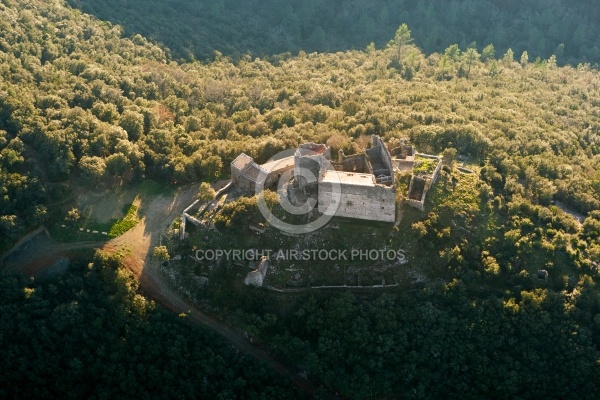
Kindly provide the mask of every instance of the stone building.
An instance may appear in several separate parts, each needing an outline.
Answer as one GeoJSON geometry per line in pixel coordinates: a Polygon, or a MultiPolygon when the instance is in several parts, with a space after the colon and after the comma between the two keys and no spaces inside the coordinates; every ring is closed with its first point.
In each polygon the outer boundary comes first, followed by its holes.
{"type": "MultiPolygon", "coordinates": [[[[413,147],[401,142],[401,146],[393,150],[394,159],[381,139],[378,135],[372,135],[370,147],[361,154],[346,156],[340,149],[337,162],[331,162],[330,148],[323,144],[308,143],[299,146],[292,156],[270,161],[262,165],[256,164],[252,158],[243,153],[231,163],[232,180],[235,186],[249,192],[254,192],[258,184],[265,188],[271,187],[283,179],[279,184],[292,183],[288,188],[288,198],[292,192],[294,199],[311,197],[317,199],[317,210],[321,213],[331,213],[336,216],[375,221],[392,222],[396,221],[396,202],[395,171],[412,171],[415,161],[415,152],[413,147]],[[293,170],[293,175],[288,174],[293,170]]],[[[423,210],[425,197],[430,187],[435,181],[441,165],[441,159],[434,172],[430,177],[413,176],[409,191],[408,204],[423,210]]],[[[438,156],[429,156],[438,160],[438,156]]]]}
{"type": "Polygon", "coordinates": [[[254,162],[253,158],[242,152],[231,164],[231,171],[232,181],[235,186],[245,191],[255,191],[255,188],[261,174],[266,174],[266,171],[254,162]]]}
{"type": "Polygon", "coordinates": [[[438,156],[419,154],[419,157],[428,158],[438,163],[432,174],[416,174],[414,172],[410,182],[406,202],[409,205],[422,211],[425,211],[425,201],[429,191],[438,178],[442,165],[442,158],[438,156]]]}
{"type": "Polygon", "coordinates": [[[335,210],[335,216],[386,222],[395,222],[396,193],[393,185],[385,185],[377,183],[373,174],[332,171],[328,170],[318,184],[318,210],[322,213],[326,213],[331,204],[335,210]]]}
{"type": "Polygon", "coordinates": [[[292,177],[292,172],[288,175],[285,173],[294,171],[295,161],[294,156],[290,156],[282,158],[276,160],[272,160],[266,163],[261,165],[263,172],[260,179],[264,179],[264,183],[263,188],[272,188],[278,184],[280,178],[284,177],[288,177],[288,179],[292,177]]]}
{"type": "Polygon", "coordinates": [[[400,144],[401,145],[391,150],[392,160],[394,165],[394,169],[398,171],[403,172],[412,171],[414,167],[415,155],[415,151],[413,146],[406,144],[406,140],[402,139],[400,144]]]}
{"type": "Polygon", "coordinates": [[[235,186],[245,192],[253,193],[258,189],[269,188],[276,184],[284,173],[294,168],[294,157],[288,157],[276,160],[273,160],[261,165],[254,162],[253,158],[243,153],[242,153],[231,162],[231,171],[232,181],[235,186]]]}
{"type": "Polygon", "coordinates": [[[322,170],[327,169],[330,164],[331,155],[330,148],[323,144],[307,143],[299,146],[294,155],[294,178],[299,188],[304,189],[307,187],[313,187],[317,186],[319,178],[322,173],[322,170]]]}
{"type": "Polygon", "coordinates": [[[346,156],[340,151],[336,170],[328,170],[324,172],[318,183],[318,211],[325,214],[328,210],[335,209],[335,216],[386,222],[395,222],[396,213],[396,191],[393,176],[393,166],[391,157],[385,145],[379,136],[373,135],[370,148],[363,153],[351,156],[346,156]]]}

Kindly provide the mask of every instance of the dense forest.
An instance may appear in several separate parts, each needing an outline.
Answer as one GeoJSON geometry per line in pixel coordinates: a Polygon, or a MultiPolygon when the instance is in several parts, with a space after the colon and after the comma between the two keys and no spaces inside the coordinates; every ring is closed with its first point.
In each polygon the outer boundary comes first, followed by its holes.
{"type": "MultiPolygon", "coordinates": [[[[596,398],[599,387],[600,294],[598,290],[598,272],[600,211],[592,211],[582,225],[555,206],[534,205],[517,194],[504,205],[505,197],[493,196],[493,182],[484,166],[479,177],[446,167],[441,173],[425,215],[406,209],[397,231],[381,229],[385,235],[376,238],[377,228],[368,228],[366,224],[336,222],[338,229],[322,230],[281,244],[280,233],[252,235],[247,227],[255,217],[247,197],[231,203],[221,211],[232,226],[220,224],[222,241],[216,234],[207,241],[218,248],[271,248],[281,249],[344,248],[403,248],[410,261],[397,269],[393,280],[388,272],[384,281],[397,283],[398,288],[363,290],[304,289],[307,281],[317,286],[326,275],[345,274],[338,284],[354,285],[358,262],[281,261],[274,256],[267,285],[273,285],[282,274],[294,275],[308,264],[309,277],[299,285],[282,285],[285,293],[242,287],[239,275],[248,269],[230,262],[216,268],[192,262],[180,267],[182,276],[176,283],[200,304],[220,310],[225,319],[247,331],[262,342],[268,343],[284,362],[306,372],[309,378],[348,398],[481,399],[596,398]],[[206,281],[204,286],[184,284],[197,276],[206,281]],[[540,271],[549,275],[540,279],[540,271]]],[[[212,232],[202,231],[198,239],[171,244],[173,254],[192,254],[212,232]]],[[[360,273],[361,284],[381,284],[381,274],[368,272],[382,268],[371,261],[360,273]]]]}
{"type": "Polygon", "coordinates": [[[130,39],[122,38],[122,28],[105,24],[63,6],[23,1],[6,0],[1,4],[0,71],[0,175],[2,195],[0,202],[0,231],[5,245],[53,216],[47,205],[65,198],[75,175],[92,188],[108,176],[129,180],[147,177],[177,183],[217,177],[239,152],[244,151],[259,161],[303,141],[323,142],[352,154],[361,138],[377,132],[390,142],[407,136],[423,151],[441,151],[449,147],[487,162],[486,173],[498,195],[518,195],[545,206],[555,198],[582,212],[600,208],[600,175],[598,171],[600,146],[598,74],[587,66],[557,68],[555,57],[532,62],[526,52],[498,54],[492,44],[480,52],[454,44],[442,52],[426,56],[411,43],[411,30],[392,37],[387,49],[281,58],[272,62],[246,56],[235,65],[222,56],[210,64],[169,62],[164,52],[138,35],[130,39]]]}
{"type": "Polygon", "coordinates": [[[212,59],[214,50],[238,58],[246,54],[261,56],[290,52],[339,51],[366,48],[372,41],[378,47],[385,46],[401,23],[407,23],[413,31],[416,44],[426,53],[440,52],[456,42],[463,49],[475,43],[480,51],[489,44],[494,44],[502,54],[509,48],[518,53],[528,51],[533,60],[537,57],[544,59],[555,53],[559,64],[587,62],[594,64],[600,63],[600,47],[596,39],[600,34],[600,6],[596,2],[588,0],[532,0],[528,1],[484,0],[423,0],[419,1],[397,0],[362,1],[358,0],[307,0],[284,2],[277,0],[239,2],[232,0],[166,0],[135,1],[95,0],[69,0],[69,4],[97,17],[123,26],[127,35],[140,34],[166,46],[175,58],[198,59],[212,59]]]}
{"type": "MultiPolygon", "coordinates": [[[[600,74],[588,63],[597,63],[597,3],[557,1],[347,2],[293,2],[281,8],[270,2],[248,2],[234,6],[229,1],[201,2],[68,2],[84,9],[70,8],[65,1],[0,0],[0,254],[35,227],[65,222],[60,204],[80,190],[89,191],[151,179],[175,186],[227,177],[229,164],[242,150],[261,163],[279,151],[312,141],[352,154],[362,149],[372,133],[381,135],[392,147],[405,137],[422,152],[456,154],[476,170],[467,191],[449,160],[426,213],[416,215],[407,229],[396,233],[445,278],[406,290],[367,296],[345,293],[282,297],[216,285],[207,302],[273,348],[277,355],[332,392],[350,398],[537,398],[594,397],[599,388],[600,296],[597,288],[600,257],[600,74]],[[544,267],[553,275],[549,283],[539,283],[530,273],[544,267]],[[334,53],[309,53],[314,50],[341,51],[334,53]],[[570,215],[582,214],[581,224],[570,215]]],[[[0,397],[103,397],[186,396],[287,398],[294,395],[267,372],[239,356],[208,333],[164,313],[136,293],[136,284],[115,259],[98,253],[91,263],[75,264],[68,275],[45,283],[5,274],[0,281],[0,397]],[[178,379],[162,366],[172,364],[178,379]]],[[[243,222],[226,233],[236,242],[243,222]]]]}
{"type": "Polygon", "coordinates": [[[274,399],[300,398],[299,394],[267,367],[237,353],[235,349],[207,329],[192,326],[184,317],[167,313],[137,293],[137,282],[120,263],[118,257],[99,252],[88,265],[83,262],[72,266],[65,276],[39,282],[9,273],[2,273],[0,285],[0,396],[5,399],[14,398],[108,399],[125,398],[200,398],[231,399],[235,398],[274,399]]]}
{"type": "Polygon", "coordinates": [[[598,310],[599,300],[593,284],[572,295],[559,294],[546,290],[523,292],[516,297],[504,299],[495,295],[475,300],[460,281],[446,286],[401,294],[388,294],[367,302],[352,294],[312,296],[302,299],[284,319],[272,324],[268,330],[273,336],[272,342],[285,360],[309,371],[317,378],[349,397],[357,399],[374,398],[439,399],[522,399],[575,397],[592,399],[597,397],[600,374],[597,345],[600,333],[599,317],[593,319],[590,310],[598,310]]]}

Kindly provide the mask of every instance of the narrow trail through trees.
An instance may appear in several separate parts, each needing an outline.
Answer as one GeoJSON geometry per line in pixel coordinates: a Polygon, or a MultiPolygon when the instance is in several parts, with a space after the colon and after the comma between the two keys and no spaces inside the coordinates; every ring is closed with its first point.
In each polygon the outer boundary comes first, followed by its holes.
{"type": "MultiPolygon", "coordinates": [[[[160,237],[182,210],[193,201],[197,191],[196,185],[189,185],[178,190],[172,197],[160,195],[149,200],[142,210],[143,215],[140,221],[135,227],[124,234],[107,242],[85,242],[61,244],[48,239],[43,241],[43,245],[36,245],[35,251],[30,251],[19,266],[20,270],[29,275],[33,275],[51,266],[54,260],[78,250],[97,248],[124,254],[123,261],[126,266],[140,283],[140,289],[145,295],[175,314],[186,313],[192,322],[208,327],[226,340],[240,351],[251,356],[257,360],[266,363],[312,398],[314,387],[308,380],[301,377],[291,368],[286,366],[268,354],[265,350],[250,342],[243,333],[229,326],[215,317],[207,314],[197,308],[173,290],[163,278],[159,270],[159,263],[151,258],[152,249],[160,243],[160,237]]],[[[4,266],[15,268],[14,264],[4,266]]]]}

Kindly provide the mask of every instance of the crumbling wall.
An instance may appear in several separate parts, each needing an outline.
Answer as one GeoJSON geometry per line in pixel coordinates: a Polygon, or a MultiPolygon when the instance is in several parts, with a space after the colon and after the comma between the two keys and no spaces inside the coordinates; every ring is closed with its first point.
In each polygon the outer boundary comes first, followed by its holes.
{"type": "Polygon", "coordinates": [[[326,159],[321,155],[316,154],[314,155],[303,155],[299,152],[296,151],[294,169],[294,177],[299,187],[302,188],[307,185],[312,186],[316,186],[320,175],[321,169],[325,167],[326,159]],[[312,180],[311,173],[314,177],[314,181],[312,180]]]}
{"type": "Polygon", "coordinates": [[[403,172],[412,171],[414,167],[414,160],[415,150],[413,146],[405,144],[405,140],[401,140],[401,145],[391,150],[391,155],[393,156],[392,161],[394,169],[403,172]]]}
{"type": "Polygon", "coordinates": [[[407,204],[424,212],[426,196],[434,183],[435,183],[439,175],[442,165],[442,160],[439,156],[424,155],[420,155],[428,158],[437,159],[438,163],[435,170],[430,176],[426,177],[413,176],[410,184],[408,193],[407,204]]]}
{"type": "Polygon", "coordinates": [[[321,155],[328,160],[332,159],[331,158],[331,151],[330,147],[324,144],[318,144],[311,142],[309,143],[301,144],[298,148],[299,152],[304,155],[306,154],[315,155],[321,155]]]}
{"type": "Polygon", "coordinates": [[[260,287],[262,286],[267,272],[270,265],[269,257],[264,256],[261,260],[259,265],[257,269],[252,271],[248,273],[244,280],[244,283],[249,286],[260,287]]]}
{"type": "MultiPolygon", "coordinates": [[[[294,169],[294,164],[289,164],[281,163],[280,165],[273,169],[269,171],[265,179],[264,188],[269,188],[277,184],[281,178],[285,173],[294,169]]],[[[288,175],[288,179],[290,178],[288,175]]]]}
{"type": "Polygon", "coordinates": [[[372,147],[366,151],[373,174],[376,178],[377,183],[389,185],[393,185],[393,165],[390,153],[384,143],[378,135],[372,135],[372,147]]]}
{"type": "Polygon", "coordinates": [[[373,173],[368,157],[365,153],[348,156],[344,155],[343,151],[341,149],[339,153],[340,157],[339,162],[335,169],[346,172],[362,173],[371,174],[373,173]]]}
{"type": "Polygon", "coordinates": [[[418,201],[422,200],[423,194],[425,190],[427,184],[427,180],[425,178],[417,176],[413,176],[410,183],[408,195],[408,198],[412,200],[418,200],[418,201]]]}
{"type": "Polygon", "coordinates": [[[420,209],[418,210],[422,211],[426,211],[424,209],[424,202],[422,201],[407,199],[405,203],[414,208],[420,209]]]}
{"type": "Polygon", "coordinates": [[[439,156],[438,159],[438,164],[435,170],[432,175],[430,186],[434,184],[436,182],[439,175],[439,173],[442,167],[443,163],[442,159],[439,156]]]}
{"type": "Polygon", "coordinates": [[[406,145],[405,142],[404,138],[401,142],[400,146],[396,147],[392,149],[391,154],[394,158],[401,159],[409,159],[414,158],[415,152],[415,148],[411,145],[406,145]]]}
{"type": "Polygon", "coordinates": [[[304,189],[307,185],[311,187],[316,187],[322,169],[327,167],[331,158],[331,151],[329,147],[323,144],[318,144],[310,142],[312,143],[301,144],[295,153],[294,172],[294,178],[297,183],[298,187],[304,189]],[[310,177],[311,173],[314,178],[314,182],[310,177]]]}
{"type": "Polygon", "coordinates": [[[410,183],[406,203],[409,205],[422,211],[424,211],[425,189],[428,183],[426,179],[417,176],[413,176],[410,183]]]}
{"type": "MultiPolygon", "coordinates": [[[[186,225],[189,220],[193,225],[204,227],[203,223],[189,214],[190,211],[200,203],[200,200],[196,200],[182,211],[182,218],[180,228],[180,239],[182,240],[186,238],[186,225]]],[[[215,193],[215,199],[219,198],[225,193],[231,189],[234,184],[233,180],[229,182],[215,193]]],[[[199,209],[199,213],[201,213],[213,202],[207,202],[202,205],[199,209]]]]}
{"type": "Polygon", "coordinates": [[[393,159],[394,167],[394,169],[398,170],[399,172],[403,172],[412,171],[414,167],[414,160],[402,159],[393,159]]]}
{"type": "Polygon", "coordinates": [[[382,161],[384,167],[392,171],[393,167],[391,156],[385,144],[381,138],[376,135],[372,135],[372,147],[375,147],[379,149],[379,156],[382,161]]]}

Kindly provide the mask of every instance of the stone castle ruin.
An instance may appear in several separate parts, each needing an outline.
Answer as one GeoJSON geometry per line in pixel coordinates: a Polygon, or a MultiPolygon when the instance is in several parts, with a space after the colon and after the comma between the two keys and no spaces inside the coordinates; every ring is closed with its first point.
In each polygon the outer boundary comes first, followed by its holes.
{"type": "MultiPolygon", "coordinates": [[[[413,171],[416,161],[414,148],[402,141],[400,146],[389,152],[383,140],[378,135],[372,135],[370,147],[360,154],[346,156],[340,149],[337,162],[331,162],[331,149],[323,144],[308,143],[300,145],[293,155],[259,165],[249,156],[242,153],[231,164],[232,185],[245,192],[254,193],[257,187],[269,188],[279,183],[280,178],[287,177],[293,170],[293,178],[287,183],[287,195],[292,203],[301,203],[309,197],[316,199],[318,212],[325,213],[335,210],[334,216],[393,223],[396,219],[396,195],[395,172],[413,171]]],[[[408,194],[407,204],[422,210],[428,190],[435,181],[442,165],[440,157],[419,154],[418,157],[427,157],[439,163],[431,175],[413,174],[408,194]]]]}
{"type": "Polygon", "coordinates": [[[269,258],[263,255],[258,266],[255,270],[249,272],[245,278],[244,283],[249,286],[260,287],[262,286],[270,264],[269,258]]]}
{"type": "Polygon", "coordinates": [[[318,187],[319,178],[322,174],[322,170],[327,168],[331,159],[331,152],[329,147],[323,144],[307,143],[299,146],[294,155],[294,178],[297,184],[298,188],[302,189],[318,187]],[[305,171],[309,172],[308,177],[314,176],[317,179],[309,181],[306,175],[305,171]]]}
{"type": "Polygon", "coordinates": [[[404,140],[402,140],[399,147],[394,148],[391,152],[393,159],[394,169],[401,172],[412,171],[414,166],[415,155],[415,151],[413,146],[407,145],[404,140]]]}
{"type": "Polygon", "coordinates": [[[324,170],[318,185],[318,211],[324,213],[331,206],[337,207],[336,216],[384,222],[394,222],[396,217],[396,192],[393,175],[393,166],[390,155],[385,145],[378,135],[372,137],[371,147],[363,153],[347,157],[340,150],[338,163],[334,164],[335,170],[324,170]],[[339,189],[339,196],[334,192],[339,189]],[[339,204],[334,203],[339,200],[339,204]]]}
{"type": "Polygon", "coordinates": [[[264,186],[266,188],[273,186],[278,181],[282,174],[294,168],[294,157],[289,157],[282,159],[271,161],[261,165],[254,162],[253,158],[242,152],[231,164],[231,171],[232,181],[235,186],[247,192],[254,192],[257,185],[263,185],[262,179],[265,179],[264,186]]]}
{"type": "Polygon", "coordinates": [[[435,169],[431,173],[427,172],[423,173],[413,173],[410,184],[406,201],[408,205],[409,205],[423,211],[427,194],[437,179],[442,165],[441,157],[422,154],[419,154],[419,157],[437,162],[435,169]]]}

